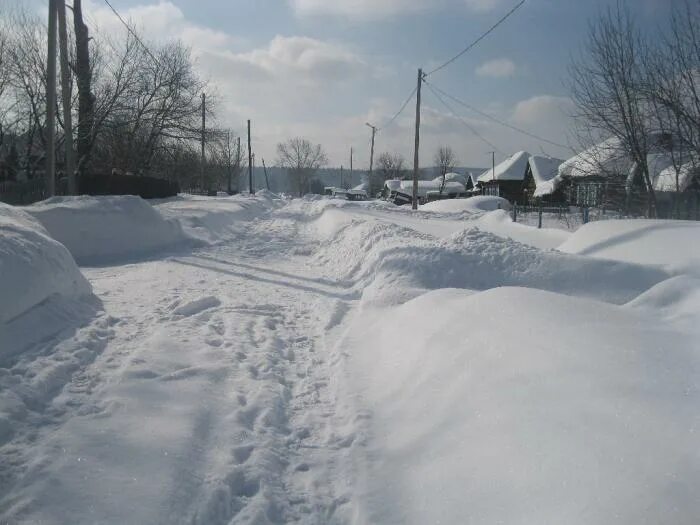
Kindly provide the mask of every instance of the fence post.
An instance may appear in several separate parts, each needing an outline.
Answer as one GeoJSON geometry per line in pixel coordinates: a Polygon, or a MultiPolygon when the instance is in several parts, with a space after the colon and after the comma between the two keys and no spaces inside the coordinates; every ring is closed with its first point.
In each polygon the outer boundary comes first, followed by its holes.
{"type": "Polygon", "coordinates": [[[517,203],[514,203],[513,206],[512,220],[513,222],[517,222],[517,203]]]}
{"type": "Polygon", "coordinates": [[[538,213],[538,229],[541,229],[542,227],[543,212],[542,207],[542,203],[540,202],[538,213]]]}

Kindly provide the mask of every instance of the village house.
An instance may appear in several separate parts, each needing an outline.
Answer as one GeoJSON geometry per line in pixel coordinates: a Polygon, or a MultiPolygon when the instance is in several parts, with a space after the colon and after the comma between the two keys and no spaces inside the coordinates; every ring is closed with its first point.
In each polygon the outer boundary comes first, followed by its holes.
{"type": "Polygon", "coordinates": [[[476,179],[482,195],[501,196],[512,203],[523,204],[530,204],[536,199],[553,201],[558,197],[557,190],[552,181],[558,175],[558,167],[562,162],[561,160],[543,156],[531,156],[527,151],[520,151],[497,165],[492,169],[487,170],[476,179]]]}

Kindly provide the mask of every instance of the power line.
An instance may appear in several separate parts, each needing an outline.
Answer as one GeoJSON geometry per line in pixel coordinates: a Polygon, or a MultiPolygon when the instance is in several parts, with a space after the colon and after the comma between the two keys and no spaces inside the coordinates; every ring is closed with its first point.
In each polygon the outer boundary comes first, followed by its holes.
{"type": "Polygon", "coordinates": [[[430,84],[426,81],[427,84],[446,97],[447,97],[466,108],[502,126],[506,127],[512,130],[530,137],[542,142],[558,147],[567,149],[570,147],[565,145],[549,140],[500,120],[493,116],[481,111],[461,100],[447,93],[434,85],[430,84]]]}
{"type": "Polygon", "coordinates": [[[485,32],[456,55],[445,62],[425,75],[428,76],[444,68],[459,58],[470,50],[492,32],[516,11],[524,4],[526,0],[522,0],[485,32]]]}
{"type": "Polygon", "coordinates": [[[461,121],[474,135],[492,148],[493,150],[502,155],[505,156],[505,155],[501,150],[488,140],[476,131],[476,129],[467,122],[463,117],[459,116],[435,90],[431,84],[427,82],[424,82],[431,91],[436,98],[444,105],[453,116],[461,121]]]}
{"type": "Polygon", "coordinates": [[[413,98],[417,90],[416,86],[411,92],[408,97],[397,112],[393,116],[387,123],[380,128],[376,128],[379,130],[388,127],[394,123],[394,122],[407,106],[408,104],[413,98]]]}
{"type": "Polygon", "coordinates": [[[109,0],[103,0],[107,5],[117,17],[126,28],[131,35],[132,35],[150,57],[154,61],[159,68],[160,66],[160,62],[136,33],[123,18],[110,2],[109,0]]]}

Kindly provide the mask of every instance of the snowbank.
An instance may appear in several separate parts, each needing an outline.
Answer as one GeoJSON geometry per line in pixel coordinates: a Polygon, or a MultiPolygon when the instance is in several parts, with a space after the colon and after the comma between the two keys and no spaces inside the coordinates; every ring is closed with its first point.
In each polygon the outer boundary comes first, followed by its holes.
{"type": "Polygon", "coordinates": [[[231,239],[239,234],[238,228],[244,223],[258,217],[262,214],[279,206],[284,202],[279,196],[266,190],[261,190],[253,196],[243,195],[228,196],[221,198],[190,196],[183,196],[157,204],[155,209],[167,220],[179,222],[188,236],[209,243],[214,243],[231,239]]]}
{"type": "Polygon", "coordinates": [[[132,257],[150,254],[192,240],[184,234],[179,222],[164,219],[147,201],[135,196],[81,196],[79,197],[56,197],[25,208],[27,212],[40,221],[52,237],[65,245],[79,264],[101,264],[132,257]]]}
{"type": "MultiPolygon", "coordinates": [[[[73,298],[90,295],[93,289],[81,273],[69,251],[60,243],[51,238],[39,222],[27,213],[17,208],[0,203],[0,326],[13,319],[53,296],[73,298]]],[[[0,349],[0,356],[8,348],[0,349]]]]}
{"type": "Polygon", "coordinates": [[[507,210],[511,210],[511,205],[506,199],[494,196],[476,196],[464,199],[450,199],[435,201],[422,205],[419,209],[423,211],[431,211],[445,213],[457,213],[461,212],[478,213],[500,209],[507,210]]]}
{"type": "Polygon", "coordinates": [[[331,235],[323,240],[314,258],[335,279],[354,282],[363,293],[366,300],[382,303],[401,302],[423,291],[447,287],[480,290],[501,286],[520,286],[537,288],[622,304],[670,276],[660,269],[613,261],[606,261],[552,251],[545,251],[471,227],[443,239],[381,220],[349,220],[338,213],[325,219],[323,231],[331,235]]]}
{"type": "Polygon", "coordinates": [[[700,361],[692,338],[666,330],[640,312],[538,290],[501,288],[476,294],[455,290],[433,291],[394,309],[366,311],[349,330],[340,348],[349,356],[351,388],[360,395],[356,405],[366,441],[354,502],[357,521],[367,523],[606,523],[612,520],[619,523],[693,523],[700,513],[700,501],[694,493],[700,482],[700,458],[694,426],[700,416],[700,392],[696,387],[700,361]],[[372,339],[357,334],[372,333],[372,339]]]}
{"type": "Polygon", "coordinates": [[[568,240],[560,246],[559,250],[563,252],[641,264],[663,266],[675,273],[688,273],[697,275],[700,271],[700,223],[685,221],[657,220],[638,220],[611,220],[594,222],[585,225],[572,234],[568,240]]]}
{"type": "Polygon", "coordinates": [[[570,236],[570,232],[554,228],[544,228],[540,229],[518,223],[514,223],[510,215],[505,211],[500,211],[496,210],[481,217],[474,222],[474,225],[480,229],[502,237],[509,238],[528,245],[543,249],[551,249],[556,248],[566,241],[570,236]]]}

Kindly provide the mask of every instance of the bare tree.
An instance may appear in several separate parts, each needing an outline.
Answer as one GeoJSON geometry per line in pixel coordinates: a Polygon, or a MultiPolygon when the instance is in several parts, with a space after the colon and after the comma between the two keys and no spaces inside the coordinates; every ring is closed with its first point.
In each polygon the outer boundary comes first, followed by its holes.
{"type": "Polygon", "coordinates": [[[675,173],[675,188],[674,213],[677,217],[681,190],[680,179],[681,168],[687,164],[695,170],[700,159],[700,31],[697,26],[700,22],[700,7],[687,1],[682,4],[674,4],[671,19],[669,34],[660,40],[661,44],[650,54],[647,66],[647,95],[654,108],[657,126],[671,137],[670,154],[675,173]]]}
{"type": "Polygon", "coordinates": [[[384,182],[387,180],[395,179],[399,179],[403,177],[405,158],[399,153],[394,154],[387,152],[382,152],[377,159],[378,170],[381,174],[384,182]]]}
{"type": "Polygon", "coordinates": [[[278,162],[280,166],[286,168],[291,180],[293,189],[302,196],[309,191],[310,183],[312,177],[317,170],[327,164],[328,159],[320,143],[315,145],[306,139],[300,137],[296,137],[277,145],[278,162]]]}
{"type": "MultiPolygon", "coordinates": [[[[571,65],[570,70],[572,97],[577,107],[579,121],[585,131],[579,136],[584,143],[592,137],[608,136],[616,138],[630,156],[643,180],[647,195],[647,212],[649,216],[656,216],[656,199],[647,159],[653,145],[652,131],[654,126],[651,107],[645,95],[645,65],[648,49],[647,44],[640,34],[625,4],[620,1],[615,8],[608,9],[591,25],[584,56],[571,65]]],[[[591,144],[582,144],[585,148],[591,144]]]]}
{"type": "Polygon", "coordinates": [[[441,146],[434,155],[434,164],[438,167],[441,178],[440,193],[441,195],[443,193],[446,183],[446,173],[453,171],[457,163],[457,159],[453,149],[449,146],[441,146]]]}

